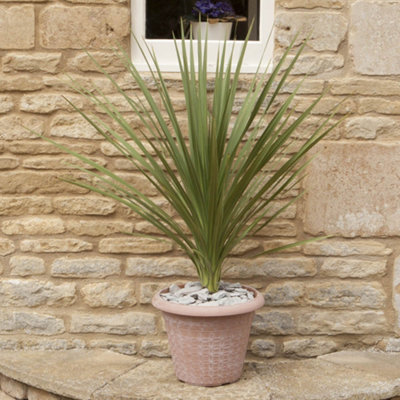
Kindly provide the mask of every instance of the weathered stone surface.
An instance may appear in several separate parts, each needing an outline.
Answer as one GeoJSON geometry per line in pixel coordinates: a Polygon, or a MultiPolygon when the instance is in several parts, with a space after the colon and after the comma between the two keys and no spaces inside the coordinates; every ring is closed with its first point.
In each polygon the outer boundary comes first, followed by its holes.
{"type": "Polygon", "coordinates": [[[115,212],[116,207],[116,203],[112,200],[100,197],[90,196],[86,196],[84,197],[58,197],[54,198],[53,203],[54,207],[56,211],[62,214],[73,215],[109,215],[115,212]]]}
{"type": "Polygon", "coordinates": [[[296,339],[285,341],[283,344],[283,353],[288,356],[309,357],[313,357],[329,353],[337,350],[337,343],[333,340],[314,338],[308,338],[306,339],[296,339]]]}
{"type": "Polygon", "coordinates": [[[284,306],[295,305],[299,303],[302,298],[304,294],[304,287],[302,283],[298,282],[285,282],[281,283],[273,283],[269,285],[264,293],[265,303],[268,306],[284,306]]]}
{"type": "Polygon", "coordinates": [[[87,257],[83,258],[57,258],[52,264],[51,271],[51,275],[55,277],[84,278],[102,278],[113,275],[119,275],[121,271],[121,261],[117,259],[101,257],[87,257]]]}
{"type": "Polygon", "coordinates": [[[369,255],[383,256],[392,254],[392,250],[383,243],[373,240],[338,240],[332,239],[330,240],[326,240],[319,242],[314,242],[303,246],[304,253],[308,255],[340,256],[369,255]]]}
{"type": "Polygon", "coordinates": [[[275,311],[270,311],[268,312],[258,312],[254,317],[252,328],[252,333],[255,334],[282,335],[286,335],[293,334],[296,328],[296,324],[294,319],[291,313],[287,312],[275,311]]]}
{"type": "Polygon", "coordinates": [[[28,387],[27,394],[27,396],[28,400],[60,400],[57,396],[45,391],[31,387],[28,387]]]}
{"type": "Polygon", "coordinates": [[[6,239],[0,238],[0,256],[5,256],[14,252],[15,251],[15,247],[14,242],[8,239],[6,239]]]}
{"type": "Polygon", "coordinates": [[[65,48],[80,49],[84,48],[91,49],[102,49],[115,44],[115,42],[121,42],[129,33],[130,26],[129,21],[130,17],[128,8],[113,6],[105,7],[91,7],[83,6],[67,7],[59,5],[51,5],[42,10],[39,16],[40,38],[40,43],[44,48],[57,49],[67,49],[65,48]]]}
{"type": "Polygon", "coordinates": [[[0,49],[29,49],[33,47],[35,43],[34,39],[35,35],[35,17],[33,5],[26,4],[24,5],[2,6],[0,8],[0,49]]]}
{"type": "Polygon", "coordinates": [[[351,13],[352,24],[349,41],[355,69],[356,72],[368,75],[385,75],[400,74],[400,45],[397,40],[398,32],[398,27],[392,23],[400,17],[400,5],[397,1],[389,2],[375,2],[368,0],[363,0],[352,3],[351,13]],[[379,25],[375,22],[379,20],[379,25]]]}
{"type": "Polygon", "coordinates": [[[391,79],[384,79],[356,78],[357,77],[345,78],[342,77],[329,80],[330,90],[333,95],[353,95],[376,96],[391,96],[400,94],[400,84],[398,81],[391,79]]]}
{"type": "Polygon", "coordinates": [[[14,108],[14,102],[12,97],[8,95],[0,95],[0,114],[2,113],[6,113],[10,111],[14,108]]]}
{"type": "Polygon", "coordinates": [[[65,232],[65,228],[63,220],[61,218],[55,217],[45,216],[47,217],[26,217],[9,220],[2,222],[1,227],[2,232],[8,235],[40,235],[59,234],[65,232]]]}
{"type": "Polygon", "coordinates": [[[65,331],[64,322],[62,319],[56,318],[50,315],[42,314],[31,312],[13,311],[15,312],[2,311],[0,314],[0,333],[5,334],[15,333],[19,331],[32,335],[40,335],[49,336],[64,333],[65,331]]]}
{"type": "Polygon", "coordinates": [[[93,340],[89,342],[89,347],[96,349],[107,349],[119,353],[127,355],[132,355],[137,354],[137,344],[131,340],[127,341],[123,341],[108,339],[100,339],[98,340],[93,340]]]}
{"type": "MultiPolygon", "coordinates": [[[[153,295],[164,288],[169,287],[172,283],[163,282],[161,283],[157,283],[149,282],[147,283],[142,283],[140,286],[140,296],[139,300],[141,304],[150,304],[152,299],[153,295]]],[[[179,285],[181,282],[174,281],[174,283],[179,285]]]]}
{"type": "MultiPolygon", "coordinates": [[[[301,75],[305,74],[310,75],[315,75],[319,74],[333,71],[344,67],[344,57],[340,54],[302,54],[298,59],[291,72],[292,75],[301,75]]],[[[294,56],[288,56],[284,64],[283,65],[282,70],[286,70],[290,64],[293,60],[294,56]]],[[[275,60],[279,62],[280,58],[278,54],[275,60]]]]}
{"type": "Polygon", "coordinates": [[[328,50],[333,51],[337,51],[339,46],[344,39],[347,31],[347,20],[339,13],[333,13],[326,12],[322,13],[308,12],[292,12],[288,13],[281,13],[276,16],[275,23],[276,28],[275,37],[279,44],[285,47],[289,45],[297,34],[296,44],[300,44],[306,37],[308,46],[318,51],[323,51],[328,50]]]}
{"type": "Polygon", "coordinates": [[[379,311],[349,311],[322,311],[302,312],[297,315],[298,333],[305,335],[334,335],[347,333],[350,334],[370,334],[383,333],[387,328],[387,323],[383,312],[379,311]]]}
{"type": "Polygon", "coordinates": [[[3,352],[0,363],[0,372],[17,380],[25,381],[30,386],[69,398],[82,399],[89,399],[94,391],[103,386],[106,382],[111,381],[139,365],[143,361],[130,357],[104,350],[68,350],[66,351],[43,351],[3,352]]]}
{"type": "Polygon", "coordinates": [[[66,221],[66,225],[67,231],[77,235],[98,236],[106,236],[115,233],[129,233],[133,232],[133,223],[120,220],[121,221],[115,220],[95,220],[97,221],[85,220],[80,219],[78,220],[70,220],[66,221]]]}
{"type": "Polygon", "coordinates": [[[137,303],[135,295],[134,285],[131,283],[126,283],[103,282],[99,283],[93,283],[85,285],[80,290],[85,303],[91,307],[99,307],[118,308],[131,307],[137,303]]]}
{"type": "Polygon", "coordinates": [[[45,267],[44,260],[38,257],[28,256],[12,256],[9,261],[10,269],[10,275],[15,276],[23,276],[40,275],[45,273],[45,267]]]}
{"type": "Polygon", "coordinates": [[[147,238],[141,238],[139,237],[134,239],[124,238],[108,238],[100,240],[99,245],[99,253],[122,253],[145,254],[151,254],[166,253],[172,250],[173,246],[171,242],[166,240],[159,240],[147,238]]]}
{"type": "Polygon", "coordinates": [[[240,242],[237,246],[234,247],[230,253],[230,256],[240,256],[245,254],[252,250],[256,250],[256,249],[260,248],[260,242],[256,240],[252,240],[248,239],[249,240],[244,240],[240,242]]]}
{"type": "Polygon", "coordinates": [[[393,279],[392,283],[393,287],[393,296],[392,300],[394,308],[396,312],[396,327],[400,329],[400,257],[396,257],[394,264],[393,279]]]}
{"type": "Polygon", "coordinates": [[[1,379],[1,389],[7,394],[15,399],[19,399],[21,400],[26,398],[27,394],[27,389],[26,385],[4,376],[2,376],[1,379]]]}
{"type": "MultiPolygon", "coordinates": [[[[73,170],[77,167],[85,168],[89,170],[94,170],[95,168],[83,163],[73,156],[55,157],[35,157],[24,159],[22,163],[23,168],[27,169],[40,170],[73,170]]],[[[96,157],[90,157],[90,161],[91,160],[102,166],[106,166],[107,162],[103,159],[96,157]]]]}
{"type": "Polygon", "coordinates": [[[13,76],[0,74],[0,92],[15,91],[35,91],[43,88],[44,86],[43,79],[38,77],[34,77],[26,75],[21,75],[13,76]]]}
{"type": "Polygon", "coordinates": [[[346,0],[289,0],[278,0],[278,4],[286,8],[308,8],[310,9],[320,7],[328,8],[333,9],[331,8],[336,8],[340,9],[346,4],[346,0]]]}
{"type": "Polygon", "coordinates": [[[82,116],[73,114],[57,114],[52,120],[50,128],[50,133],[52,136],[72,138],[87,139],[102,139],[103,137],[97,133],[96,129],[85,120],[84,120],[82,116]]]}
{"type": "Polygon", "coordinates": [[[20,246],[21,251],[25,252],[44,253],[71,252],[80,252],[94,249],[93,248],[93,244],[82,240],[74,239],[29,239],[21,241],[20,246]]]}
{"type": "MultiPolygon", "coordinates": [[[[356,101],[352,99],[335,98],[323,97],[318,103],[311,112],[311,114],[316,115],[322,115],[331,114],[334,109],[337,115],[343,115],[352,114],[356,113],[357,109],[357,105],[356,101]]],[[[301,113],[305,111],[311,106],[315,99],[307,98],[299,98],[294,107],[296,111],[301,113]]]]}
{"type": "Polygon", "coordinates": [[[75,68],[80,71],[85,72],[98,72],[98,68],[96,64],[91,57],[93,57],[99,65],[109,73],[120,72],[125,70],[123,63],[114,53],[97,51],[92,51],[89,56],[84,53],[78,55],[70,59],[68,63],[71,67],[75,68]]]}
{"type": "Polygon", "coordinates": [[[250,349],[252,353],[260,357],[268,358],[273,357],[276,353],[276,345],[274,341],[270,340],[260,339],[256,339],[251,342],[251,344],[250,349]]]}
{"type": "Polygon", "coordinates": [[[77,95],[65,94],[55,94],[43,93],[41,94],[33,94],[25,95],[21,98],[20,107],[21,111],[43,114],[47,114],[56,111],[60,110],[65,111],[72,111],[73,109],[71,105],[67,102],[66,98],[78,108],[83,108],[83,101],[81,97],[77,95]]]}
{"type": "Polygon", "coordinates": [[[93,314],[74,313],[71,317],[71,324],[70,331],[73,333],[103,333],[119,335],[126,335],[130,334],[135,335],[148,335],[156,333],[156,319],[153,314],[141,312],[124,312],[126,313],[103,314],[99,315],[93,314]]]}
{"type": "MultiPolygon", "coordinates": [[[[31,155],[40,154],[60,154],[64,152],[58,148],[50,143],[42,141],[31,142],[25,141],[7,143],[7,148],[11,153],[18,154],[27,154],[31,155]]],[[[68,147],[72,150],[79,150],[80,153],[85,154],[93,154],[97,149],[95,144],[79,143],[81,144],[68,144],[68,147]]]]}
{"type": "Polygon", "coordinates": [[[400,214],[398,210],[398,199],[400,192],[396,190],[398,186],[396,177],[399,172],[396,167],[400,164],[400,146],[392,144],[362,143],[355,144],[331,142],[319,148],[318,159],[311,163],[306,180],[307,197],[305,207],[305,229],[312,234],[326,233],[349,237],[360,236],[364,237],[373,236],[397,236],[400,232],[400,214]],[[367,162],[364,155],[369,154],[367,162]],[[393,189],[387,191],[388,186],[393,189]],[[334,170],[335,174],[330,173],[334,170]]]}
{"type": "Polygon", "coordinates": [[[34,72],[57,73],[61,60],[61,53],[32,53],[28,54],[18,53],[8,53],[3,57],[2,62],[3,68],[3,72],[34,72]]]}
{"type": "Polygon", "coordinates": [[[143,339],[139,350],[139,354],[144,357],[156,357],[163,358],[170,357],[169,349],[168,340],[153,340],[143,339]]]}
{"type": "Polygon", "coordinates": [[[76,92],[76,87],[79,87],[93,93],[96,89],[106,94],[115,92],[115,88],[108,78],[100,76],[95,76],[72,74],[68,74],[68,78],[63,74],[59,74],[55,75],[47,75],[43,76],[43,82],[46,88],[53,90],[65,92],[76,92]]]}
{"type": "Polygon", "coordinates": [[[387,117],[373,117],[363,116],[361,117],[357,117],[349,118],[345,123],[345,137],[351,139],[351,138],[374,139],[378,137],[381,138],[390,137],[390,135],[398,135],[398,125],[395,120],[387,117]]]}
{"type": "Polygon", "coordinates": [[[53,209],[50,198],[37,196],[17,197],[10,197],[2,196],[0,199],[0,215],[13,216],[25,215],[40,214],[47,214],[52,213],[53,209]]]}
{"type": "Polygon", "coordinates": [[[359,104],[358,111],[360,114],[373,113],[387,114],[391,114],[400,115],[400,101],[370,97],[364,97],[359,100],[359,104]]]}
{"type": "Polygon", "coordinates": [[[126,276],[151,277],[158,277],[179,276],[192,277],[197,276],[194,265],[192,263],[189,259],[178,257],[169,258],[161,257],[152,258],[130,257],[127,260],[126,276]]]}
{"type": "Polygon", "coordinates": [[[257,233],[257,236],[275,237],[277,236],[292,237],[296,236],[297,232],[296,226],[293,222],[289,221],[280,221],[276,220],[278,221],[273,221],[257,233]]]}
{"type": "Polygon", "coordinates": [[[13,157],[0,157],[0,170],[13,169],[17,168],[19,165],[19,161],[17,158],[13,157]]]}
{"type": "Polygon", "coordinates": [[[49,282],[34,280],[5,279],[0,281],[0,303],[4,306],[8,307],[12,306],[23,307],[21,306],[33,307],[43,305],[67,306],[73,304],[76,298],[76,291],[74,283],[65,283],[57,285],[49,282]]]}
{"type": "Polygon", "coordinates": [[[15,400],[15,399],[2,391],[0,391],[0,400],[15,400]]]}
{"type": "Polygon", "coordinates": [[[329,258],[324,260],[321,266],[321,273],[326,276],[332,277],[349,278],[364,278],[376,275],[382,276],[386,273],[387,263],[386,261],[373,261],[353,259],[333,258],[329,258]]]}
{"type": "Polygon", "coordinates": [[[315,306],[327,308],[333,308],[337,309],[342,308],[348,309],[359,308],[365,308],[376,309],[383,308],[386,298],[382,285],[376,282],[365,283],[351,282],[326,282],[324,283],[314,283],[306,286],[306,294],[305,299],[307,303],[315,306]]]}
{"type": "Polygon", "coordinates": [[[227,269],[225,277],[230,278],[251,278],[256,276],[282,278],[309,276],[314,276],[317,272],[316,266],[313,260],[300,257],[280,258],[269,258],[261,257],[253,260],[237,259],[228,259],[225,265],[227,269]]]}

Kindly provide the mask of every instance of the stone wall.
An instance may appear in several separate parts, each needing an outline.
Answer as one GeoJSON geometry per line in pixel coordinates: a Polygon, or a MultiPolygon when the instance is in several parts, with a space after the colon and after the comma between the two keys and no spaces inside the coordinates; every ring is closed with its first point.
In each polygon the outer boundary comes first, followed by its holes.
{"type": "MultiPolygon", "coordinates": [[[[154,291],[176,280],[194,279],[194,268],[171,243],[124,236],[122,232],[152,233],[151,227],[120,206],[57,179],[71,174],[67,166],[75,161],[27,131],[26,126],[79,150],[121,173],[151,195],[156,195],[137,174],[73,111],[63,96],[89,111],[89,104],[69,88],[67,73],[87,87],[94,84],[113,97],[116,104],[123,105],[107,80],[100,75],[82,48],[88,48],[103,67],[133,93],[135,88],[116,57],[107,49],[116,41],[129,45],[129,4],[124,0],[13,1],[0,0],[0,269],[0,349],[27,349],[110,348],[125,354],[162,357],[169,355],[161,318],[151,307],[150,300],[154,291]]],[[[397,238],[400,233],[398,201],[400,101],[398,21],[399,1],[359,0],[276,0],[276,54],[280,53],[297,31],[301,32],[299,40],[310,35],[309,45],[293,72],[294,83],[305,73],[310,74],[297,99],[295,111],[302,111],[324,90],[328,93],[299,134],[299,139],[340,100],[339,114],[349,116],[324,142],[304,184],[308,192],[303,201],[288,208],[279,220],[238,249],[230,261],[231,267],[225,278],[253,285],[265,293],[266,305],[255,317],[249,357],[309,357],[348,347],[378,346],[392,350],[400,349],[398,309],[400,305],[400,264],[397,238]],[[318,234],[334,235],[330,240],[307,245],[266,258],[251,260],[245,255],[256,248],[265,248],[318,234]]],[[[177,103],[183,112],[178,79],[172,74],[170,82],[177,103]]]]}

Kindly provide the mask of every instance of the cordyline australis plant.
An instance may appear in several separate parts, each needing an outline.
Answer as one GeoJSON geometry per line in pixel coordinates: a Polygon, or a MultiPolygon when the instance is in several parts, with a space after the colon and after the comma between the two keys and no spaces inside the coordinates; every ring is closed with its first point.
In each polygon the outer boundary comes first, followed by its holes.
{"type": "MultiPolygon", "coordinates": [[[[94,178],[90,182],[65,179],[69,182],[111,198],[125,205],[157,228],[162,235],[172,240],[192,260],[203,286],[214,292],[218,290],[224,261],[235,247],[244,239],[259,232],[282,213],[293,201],[276,211],[272,211],[273,201],[297,184],[301,178],[306,163],[303,156],[337,124],[329,125],[330,116],[293,151],[293,134],[320,101],[321,95],[302,113],[294,118],[290,109],[298,87],[272,112],[273,106],[304,46],[301,46],[285,71],[280,71],[294,44],[291,44],[271,73],[264,71],[254,74],[237,115],[233,109],[248,38],[240,48],[237,66],[233,66],[232,53],[227,51],[227,42],[222,43],[213,77],[214,87],[210,96],[208,92],[210,81],[207,54],[207,41],[198,43],[197,51],[192,40],[183,39],[175,42],[186,105],[187,123],[180,123],[156,56],[150,49],[141,49],[147,61],[157,88],[155,93],[148,89],[148,80],[143,77],[127,55],[120,49],[116,51],[124,61],[127,69],[140,89],[145,100],[132,97],[125,93],[114,79],[97,64],[99,68],[124,98],[144,127],[139,130],[131,127],[125,117],[99,89],[90,91],[76,84],[76,89],[109,116],[125,134],[120,133],[105,122],[71,105],[147,179],[149,185],[156,189],[183,222],[177,221],[150,197],[122,178],[115,172],[68,148],[49,139],[45,139],[79,159],[87,168],[78,168],[94,178]],[[197,59],[197,72],[194,66],[197,59]]],[[[270,252],[288,247],[284,246],[270,252]]]]}

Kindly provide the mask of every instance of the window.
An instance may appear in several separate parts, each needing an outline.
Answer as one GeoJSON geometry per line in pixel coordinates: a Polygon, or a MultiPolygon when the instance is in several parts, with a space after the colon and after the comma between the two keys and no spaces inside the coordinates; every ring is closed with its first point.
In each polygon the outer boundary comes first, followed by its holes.
{"type": "MultiPolygon", "coordinates": [[[[180,34],[180,18],[191,14],[195,0],[132,0],[131,10],[132,16],[132,30],[135,36],[144,44],[144,40],[156,52],[158,60],[163,71],[177,72],[179,68],[176,58],[174,44],[172,38],[172,32],[180,34]]],[[[256,71],[263,51],[268,41],[268,46],[263,56],[263,66],[267,66],[273,54],[273,39],[271,34],[274,16],[274,0],[230,0],[236,14],[245,16],[246,20],[235,23],[232,30],[231,39],[235,37],[238,42],[236,46],[242,42],[247,33],[249,25],[254,19],[254,26],[247,49],[247,54],[241,71],[250,73],[256,71]]],[[[146,64],[140,52],[138,44],[132,39],[131,44],[132,59],[138,69],[144,71],[148,69],[146,64]]],[[[211,71],[216,59],[220,42],[212,40],[209,44],[209,63],[211,71]]],[[[233,46],[233,40],[229,40],[228,45],[233,46]]]]}

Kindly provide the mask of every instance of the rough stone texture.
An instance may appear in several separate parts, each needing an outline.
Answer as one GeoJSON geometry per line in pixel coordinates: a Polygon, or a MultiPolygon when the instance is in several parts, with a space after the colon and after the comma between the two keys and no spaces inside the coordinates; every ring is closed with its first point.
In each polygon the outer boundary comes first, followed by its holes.
{"type": "Polygon", "coordinates": [[[0,114],[9,112],[10,111],[14,108],[14,102],[11,96],[5,95],[0,95],[0,114]]]}
{"type": "Polygon", "coordinates": [[[19,165],[19,161],[17,158],[11,157],[0,157],[0,170],[14,169],[18,167],[19,165]]]}
{"type": "Polygon", "coordinates": [[[2,376],[1,379],[1,387],[2,391],[16,399],[21,400],[26,398],[27,392],[27,387],[23,384],[12,379],[2,376]]]}
{"type": "Polygon", "coordinates": [[[1,256],[5,256],[14,252],[15,251],[15,247],[14,242],[8,239],[6,239],[0,238],[0,254],[1,256]]]}
{"type": "Polygon", "coordinates": [[[317,51],[323,51],[328,50],[333,51],[337,51],[339,46],[344,39],[347,31],[347,20],[341,14],[337,13],[292,12],[290,13],[281,13],[276,16],[275,21],[276,31],[275,33],[277,42],[283,46],[288,46],[294,38],[296,34],[299,34],[296,40],[296,44],[300,44],[304,39],[308,39],[308,46],[317,51]]]}
{"type": "MultiPolygon", "coordinates": [[[[122,62],[118,57],[117,59],[113,53],[96,51],[93,51],[89,53],[96,61],[100,66],[110,73],[123,71],[124,67],[122,62]]],[[[83,53],[76,56],[70,59],[70,65],[80,71],[85,72],[97,72],[98,68],[96,64],[91,57],[83,53]]]]}
{"type": "Polygon", "coordinates": [[[252,333],[257,334],[282,335],[287,335],[295,333],[295,321],[293,317],[289,312],[273,311],[268,312],[259,312],[255,315],[254,320],[252,326],[252,333]]]}
{"type": "Polygon", "coordinates": [[[173,246],[171,242],[166,239],[161,241],[153,239],[143,238],[138,237],[134,239],[123,238],[110,238],[102,239],[99,243],[99,253],[122,253],[145,254],[151,254],[166,253],[172,250],[173,246]]]}
{"type": "Polygon", "coordinates": [[[88,7],[84,6],[68,7],[57,5],[51,5],[42,10],[39,16],[40,38],[40,43],[44,48],[55,49],[64,49],[68,48],[77,49],[87,48],[92,49],[100,49],[111,46],[125,38],[129,33],[129,13],[127,8],[113,6],[105,7],[88,7]]]}
{"type": "Polygon", "coordinates": [[[389,2],[377,2],[369,0],[356,1],[351,8],[352,27],[350,31],[350,47],[353,59],[355,71],[362,74],[371,75],[385,75],[400,74],[399,42],[397,41],[398,29],[395,22],[400,16],[400,5],[397,1],[389,2]],[[374,23],[379,20],[379,24],[374,23]]]}
{"type": "Polygon", "coordinates": [[[305,229],[312,234],[326,233],[350,237],[359,236],[389,236],[399,234],[400,216],[398,209],[398,198],[400,194],[396,189],[397,166],[400,160],[400,147],[393,144],[361,143],[356,144],[330,143],[320,147],[318,158],[310,167],[306,185],[307,193],[305,220],[305,229]],[[369,155],[367,163],[365,159],[365,154],[369,155]],[[391,187],[392,191],[387,191],[386,187],[391,187]],[[361,180],[363,183],[362,187],[358,186],[361,180]],[[332,170],[337,172],[331,175],[332,170]]]}
{"type": "Polygon", "coordinates": [[[169,347],[168,340],[152,340],[142,339],[141,346],[138,353],[142,356],[147,358],[154,357],[163,358],[170,357],[169,347]]]}
{"type": "Polygon", "coordinates": [[[86,285],[81,288],[81,292],[84,302],[91,307],[97,307],[120,308],[129,307],[135,305],[137,301],[136,300],[134,288],[133,284],[129,283],[119,283],[103,282],[101,283],[94,283],[86,285]]]}
{"type": "Polygon", "coordinates": [[[82,98],[77,95],[73,95],[51,94],[30,94],[22,97],[20,104],[20,108],[22,111],[42,114],[46,114],[61,110],[63,111],[67,110],[72,111],[73,109],[66,99],[66,98],[77,107],[83,108],[83,103],[82,98]]]}
{"type": "Polygon", "coordinates": [[[284,342],[283,347],[283,353],[288,356],[309,357],[313,357],[329,353],[337,350],[337,345],[335,341],[326,339],[309,338],[307,339],[298,339],[288,340],[284,342]]]}
{"type": "Polygon", "coordinates": [[[106,236],[110,235],[114,233],[133,233],[133,223],[127,221],[109,220],[94,220],[96,221],[78,219],[80,220],[70,220],[66,221],[66,227],[67,231],[72,233],[76,235],[99,236],[106,236]]]}
{"type": "Polygon", "coordinates": [[[276,345],[274,341],[270,340],[258,339],[256,339],[252,341],[250,348],[251,352],[256,355],[260,357],[269,358],[273,357],[276,353],[276,345]]]}
{"type": "Polygon", "coordinates": [[[28,400],[58,400],[58,397],[48,392],[38,389],[32,387],[28,387],[27,394],[28,400]]]}
{"type": "Polygon", "coordinates": [[[18,197],[14,196],[10,197],[2,196],[0,199],[0,215],[15,216],[23,215],[42,214],[50,214],[53,210],[51,199],[45,197],[35,196],[18,197]]]}
{"type": "Polygon", "coordinates": [[[104,314],[100,315],[92,314],[74,313],[71,317],[71,324],[70,331],[74,333],[104,333],[118,335],[147,335],[156,333],[156,320],[153,314],[141,312],[123,312],[115,314],[104,314]]]}
{"type": "MultiPolygon", "coordinates": [[[[304,75],[302,74],[315,75],[333,71],[342,68],[344,65],[345,60],[343,56],[339,54],[305,54],[300,57],[291,71],[291,75],[304,75]]],[[[287,60],[283,66],[283,70],[286,70],[289,65],[291,61],[293,61],[294,56],[288,56],[287,60]]],[[[279,61],[279,56],[277,56],[275,61],[279,61]]]]}
{"type": "Polygon", "coordinates": [[[26,4],[24,5],[2,6],[0,8],[0,49],[29,49],[34,47],[35,23],[34,6],[26,4]]]}
{"type": "Polygon", "coordinates": [[[65,227],[63,222],[61,218],[55,217],[25,217],[11,220],[7,220],[2,223],[1,228],[2,232],[7,235],[42,235],[59,234],[65,232],[65,227]]]}
{"type": "Polygon", "coordinates": [[[395,260],[393,275],[393,305],[397,315],[396,316],[396,328],[399,329],[400,327],[400,257],[397,257],[395,260]]]}
{"type": "Polygon", "coordinates": [[[62,214],[73,215],[109,215],[115,212],[116,206],[115,202],[111,200],[105,198],[90,196],[83,197],[58,197],[54,198],[53,203],[54,207],[56,211],[62,214]]]}
{"type": "Polygon", "coordinates": [[[397,126],[396,122],[392,119],[387,117],[356,117],[348,119],[345,124],[345,137],[350,139],[354,138],[371,139],[389,137],[392,132],[397,132],[397,126]]]}
{"type": "Polygon", "coordinates": [[[286,8],[310,8],[310,9],[318,7],[330,8],[339,9],[343,7],[346,4],[346,0],[306,0],[308,1],[300,0],[277,0],[278,4],[286,8]]]}
{"type": "Polygon", "coordinates": [[[192,263],[189,259],[181,258],[153,258],[131,257],[127,259],[126,276],[133,276],[156,277],[179,276],[191,277],[196,276],[194,267],[192,263]]]}
{"type": "Polygon", "coordinates": [[[2,58],[3,72],[36,72],[55,73],[58,71],[61,60],[62,54],[60,53],[32,53],[28,54],[14,53],[9,53],[2,58]]]}
{"type": "Polygon", "coordinates": [[[123,341],[108,339],[101,339],[97,340],[93,340],[89,342],[89,347],[96,349],[107,349],[119,353],[127,355],[132,355],[137,354],[137,347],[136,343],[131,340],[127,341],[123,341]]]}
{"type": "Polygon", "coordinates": [[[69,252],[73,253],[91,250],[93,249],[93,244],[82,240],[76,239],[44,239],[32,240],[22,240],[20,243],[20,247],[21,251],[25,252],[44,253],[48,253],[69,252]]]}
{"type": "Polygon", "coordinates": [[[79,115],[71,114],[73,115],[65,114],[59,114],[54,117],[51,123],[51,127],[50,132],[52,136],[61,137],[73,138],[94,139],[102,139],[102,136],[98,134],[94,127],[92,126],[79,115]]]}
{"type": "Polygon", "coordinates": [[[85,278],[102,278],[113,275],[119,275],[121,271],[121,262],[117,259],[102,257],[87,257],[83,258],[60,258],[55,260],[52,264],[51,275],[55,277],[85,278]]]}
{"type": "Polygon", "coordinates": [[[10,275],[15,276],[21,276],[26,277],[24,276],[39,275],[44,274],[46,270],[45,267],[44,260],[38,257],[28,256],[12,256],[9,261],[10,269],[10,275]]]}
{"type": "Polygon", "coordinates": [[[353,259],[333,258],[329,258],[325,260],[321,266],[321,273],[326,276],[330,277],[351,278],[364,278],[376,275],[383,275],[386,273],[387,265],[386,261],[373,261],[353,259]]]}
{"type": "Polygon", "coordinates": [[[290,282],[286,283],[273,283],[269,285],[264,293],[265,305],[270,306],[284,306],[295,305],[299,303],[302,298],[304,294],[304,286],[302,283],[294,282],[290,282]]]}

